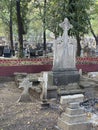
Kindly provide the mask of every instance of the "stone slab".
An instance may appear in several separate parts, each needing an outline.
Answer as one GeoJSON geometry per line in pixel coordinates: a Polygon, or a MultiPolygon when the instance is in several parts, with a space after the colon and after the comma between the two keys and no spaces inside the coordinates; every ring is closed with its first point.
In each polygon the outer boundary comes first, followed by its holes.
{"type": "Polygon", "coordinates": [[[74,115],[77,114],[75,115],[83,114],[84,113],[84,109],[82,108],[76,109],[66,108],[66,111],[65,112],[70,115],[74,115]]]}
{"type": "Polygon", "coordinates": [[[71,90],[60,90],[58,93],[59,96],[69,95],[80,94],[84,94],[85,93],[84,90],[80,89],[75,89],[71,90]]]}
{"type": "Polygon", "coordinates": [[[57,87],[55,86],[51,87],[48,87],[47,92],[47,99],[56,98],[57,100],[57,87]]]}
{"type": "Polygon", "coordinates": [[[83,122],[87,122],[86,114],[72,115],[68,115],[70,114],[63,113],[61,116],[62,120],[66,121],[68,123],[72,123],[70,124],[74,123],[78,123],[81,122],[79,123],[83,122]]]}
{"type": "Polygon", "coordinates": [[[79,108],[78,109],[80,108],[79,102],[72,102],[74,103],[69,103],[68,106],[68,108],[75,109],[79,108]]]}
{"type": "Polygon", "coordinates": [[[74,102],[83,102],[84,96],[83,94],[75,94],[75,95],[61,96],[60,101],[61,104],[66,104],[74,102]]]}
{"type": "Polygon", "coordinates": [[[61,130],[91,130],[91,124],[87,122],[71,123],[73,124],[71,124],[66,122],[60,118],[58,118],[58,120],[57,124],[60,129],[61,130]]]}

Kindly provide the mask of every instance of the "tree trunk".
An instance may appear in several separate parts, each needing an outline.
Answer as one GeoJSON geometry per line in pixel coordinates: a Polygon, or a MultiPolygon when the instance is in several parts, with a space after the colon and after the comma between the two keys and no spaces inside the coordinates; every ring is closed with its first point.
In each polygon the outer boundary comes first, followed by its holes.
{"type": "Polygon", "coordinates": [[[23,56],[23,37],[22,30],[23,32],[22,28],[22,24],[20,12],[20,0],[16,0],[16,4],[17,16],[18,27],[18,31],[19,45],[19,53],[18,51],[19,55],[19,58],[22,58],[23,56]]]}
{"type": "Polygon", "coordinates": [[[91,32],[95,39],[96,43],[97,46],[98,44],[98,38],[95,34],[91,26],[91,25],[90,23],[90,28],[91,32]]]}
{"type": "Polygon", "coordinates": [[[44,0],[44,12],[43,25],[43,41],[44,51],[46,55],[46,0],[44,0]]]}
{"type": "Polygon", "coordinates": [[[11,0],[10,9],[10,41],[11,51],[11,55],[13,55],[14,48],[13,45],[13,34],[12,21],[12,0],[11,0]]]}
{"type": "Polygon", "coordinates": [[[88,17],[87,16],[88,20],[88,24],[89,22],[91,32],[95,39],[96,43],[97,46],[98,44],[98,38],[95,34],[92,28],[91,23],[88,17]]]}
{"type": "Polygon", "coordinates": [[[81,51],[80,38],[78,34],[76,37],[77,43],[77,51],[76,56],[79,56],[80,58],[81,52],[81,51]]]}

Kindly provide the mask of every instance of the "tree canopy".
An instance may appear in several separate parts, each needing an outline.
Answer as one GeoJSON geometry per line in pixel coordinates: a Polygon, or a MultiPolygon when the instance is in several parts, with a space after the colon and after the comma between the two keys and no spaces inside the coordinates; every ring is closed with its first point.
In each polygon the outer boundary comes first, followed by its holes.
{"type": "MultiPolygon", "coordinates": [[[[50,32],[54,33],[55,37],[55,38],[62,34],[62,31],[60,27],[59,28],[59,23],[61,23],[64,19],[66,17],[68,18],[70,22],[73,26],[73,28],[69,31],[69,35],[73,35],[76,37],[78,44],[78,50],[81,50],[80,44],[81,36],[84,36],[85,34],[89,34],[90,30],[90,24],[97,35],[98,33],[98,32],[96,28],[97,24],[98,6],[98,0],[54,0],[19,0],[20,2],[20,11],[22,26],[22,35],[27,35],[28,38],[32,37],[32,41],[38,42],[40,41],[42,42],[43,27],[43,25],[45,30],[49,30],[50,32]],[[46,5],[45,7],[45,3],[46,1],[46,5]],[[90,23],[91,21],[91,25],[90,23]]],[[[17,30],[17,25],[16,4],[15,4],[17,0],[1,0],[0,3],[0,19],[2,20],[0,23],[1,26],[2,24],[4,28],[8,35],[10,32],[10,9],[12,5],[12,19],[13,32],[14,36],[18,35],[17,30]]],[[[77,52],[77,55],[80,55],[80,52],[77,52]]]]}

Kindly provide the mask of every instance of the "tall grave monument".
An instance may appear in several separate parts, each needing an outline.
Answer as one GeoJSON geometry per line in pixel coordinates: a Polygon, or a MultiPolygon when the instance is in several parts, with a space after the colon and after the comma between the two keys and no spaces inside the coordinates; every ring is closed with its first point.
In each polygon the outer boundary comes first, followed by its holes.
{"type": "Polygon", "coordinates": [[[54,50],[53,67],[53,84],[58,86],[61,85],[66,85],[70,83],[73,83],[78,82],[80,77],[78,72],[76,68],[76,40],[75,38],[68,36],[68,30],[73,27],[72,26],[69,22],[67,18],[65,18],[63,22],[59,25],[63,30],[63,35],[59,37],[55,40],[54,46],[54,50]]]}
{"type": "Polygon", "coordinates": [[[77,45],[75,38],[71,37],[68,36],[68,30],[73,27],[72,26],[69,22],[67,18],[66,19],[65,17],[64,22],[61,23],[60,26],[63,30],[63,35],[55,40],[54,47],[54,51],[53,66],[52,71],[46,73],[46,72],[43,73],[42,82],[42,92],[41,97],[53,98],[57,98],[57,92],[58,86],[66,92],[63,92],[68,94],[70,92],[71,94],[71,91],[68,92],[69,89],[72,89],[72,93],[76,93],[80,91],[81,90],[77,91],[79,87],[76,83],[79,81],[80,77],[79,73],[76,68],[76,43],[77,45]],[[73,84],[74,83],[76,84],[73,84]]]}

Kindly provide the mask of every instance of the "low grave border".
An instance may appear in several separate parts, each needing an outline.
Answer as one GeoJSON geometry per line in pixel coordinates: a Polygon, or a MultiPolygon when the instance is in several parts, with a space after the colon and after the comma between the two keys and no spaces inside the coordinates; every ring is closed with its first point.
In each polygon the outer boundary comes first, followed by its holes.
{"type": "MultiPolygon", "coordinates": [[[[51,71],[52,69],[52,63],[53,59],[51,58],[39,58],[35,59],[0,59],[0,76],[13,76],[14,73],[17,72],[35,73],[39,73],[43,71],[51,71]]],[[[77,63],[76,66],[78,70],[81,69],[82,69],[83,72],[91,72],[98,71],[98,57],[92,58],[93,57],[88,57],[82,58],[78,57],[77,59],[77,63]]]]}

